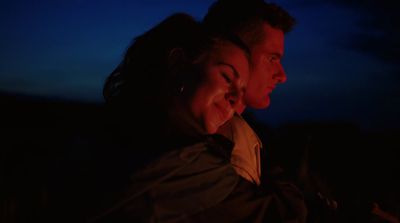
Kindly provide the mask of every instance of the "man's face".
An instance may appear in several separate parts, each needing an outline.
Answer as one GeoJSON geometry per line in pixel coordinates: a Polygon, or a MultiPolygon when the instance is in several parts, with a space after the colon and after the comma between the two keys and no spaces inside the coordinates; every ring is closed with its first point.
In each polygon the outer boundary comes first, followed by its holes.
{"type": "Polygon", "coordinates": [[[281,57],[283,56],[284,48],[284,35],[283,31],[276,29],[265,23],[264,23],[262,28],[264,32],[264,39],[257,44],[251,46],[251,55],[250,76],[245,97],[245,104],[253,108],[259,109],[268,107],[270,103],[270,94],[278,83],[284,83],[286,80],[286,75],[281,63],[281,57]]]}
{"type": "Polygon", "coordinates": [[[189,101],[189,109],[195,118],[203,127],[207,133],[212,134],[216,132],[218,128],[231,118],[238,107],[242,107],[244,91],[248,81],[249,75],[249,67],[248,60],[243,50],[230,43],[220,43],[200,61],[196,64],[200,69],[202,80],[197,87],[189,101]]]}

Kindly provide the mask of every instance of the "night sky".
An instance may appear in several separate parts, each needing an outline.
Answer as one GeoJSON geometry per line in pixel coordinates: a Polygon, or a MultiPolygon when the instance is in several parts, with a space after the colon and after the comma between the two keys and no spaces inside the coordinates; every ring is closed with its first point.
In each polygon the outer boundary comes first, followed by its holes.
{"type": "MultiPolygon", "coordinates": [[[[373,129],[396,128],[400,125],[400,62],[400,13],[396,12],[399,8],[397,1],[372,0],[356,1],[334,0],[285,0],[276,2],[290,12],[296,18],[298,23],[294,30],[286,36],[286,49],[283,61],[289,80],[284,84],[277,87],[272,95],[272,102],[269,109],[255,112],[256,118],[271,125],[311,121],[346,122],[373,129]]],[[[161,21],[165,17],[175,12],[187,12],[199,20],[204,16],[212,0],[189,1],[185,0],[148,0],[141,2],[129,0],[71,0],[67,1],[55,0],[16,0],[0,2],[0,90],[6,92],[91,102],[102,102],[102,86],[105,79],[120,61],[125,50],[135,36],[139,35],[161,21]]]]}

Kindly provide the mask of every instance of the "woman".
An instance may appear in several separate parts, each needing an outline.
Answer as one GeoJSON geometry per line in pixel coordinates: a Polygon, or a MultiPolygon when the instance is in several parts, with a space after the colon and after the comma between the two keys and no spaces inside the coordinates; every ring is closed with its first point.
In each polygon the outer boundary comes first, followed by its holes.
{"type": "Polygon", "coordinates": [[[249,50],[237,37],[228,35],[214,35],[207,32],[189,16],[182,14],[177,14],[168,18],[148,32],[137,38],[127,52],[121,64],[108,79],[104,91],[105,97],[117,122],[118,132],[128,133],[125,138],[135,152],[136,171],[123,195],[96,217],[94,221],[112,221],[157,222],[182,221],[222,201],[232,192],[240,178],[230,164],[230,156],[233,144],[223,136],[215,135],[219,127],[231,118],[236,110],[242,107],[241,100],[248,78],[248,60],[249,50]],[[130,130],[133,126],[140,129],[139,135],[130,130]],[[138,141],[150,145],[143,148],[138,141]],[[158,150],[157,157],[153,152],[158,150]],[[137,160],[142,161],[139,165],[137,160]]]}

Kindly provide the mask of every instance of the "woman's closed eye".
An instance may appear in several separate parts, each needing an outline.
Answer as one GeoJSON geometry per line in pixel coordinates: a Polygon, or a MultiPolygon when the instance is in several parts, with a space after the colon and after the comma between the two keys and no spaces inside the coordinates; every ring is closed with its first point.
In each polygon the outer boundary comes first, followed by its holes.
{"type": "Polygon", "coordinates": [[[222,76],[227,83],[230,84],[233,82],[231,77],[227,74],[225,73],[221,73],[222,76]]]}

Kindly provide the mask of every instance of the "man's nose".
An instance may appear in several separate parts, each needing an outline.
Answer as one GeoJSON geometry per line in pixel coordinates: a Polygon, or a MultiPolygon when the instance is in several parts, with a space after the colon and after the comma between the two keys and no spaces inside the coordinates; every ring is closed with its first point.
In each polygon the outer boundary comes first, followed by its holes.
{"type": "Polygon", "coordinates": [[[278,83],[285,83],[287,81],[287,77],[284,69],[282,65],[283,64],[279,64],[279,67],[277,71],[274,75],[274,79],[276,79],[278,83]]]}

